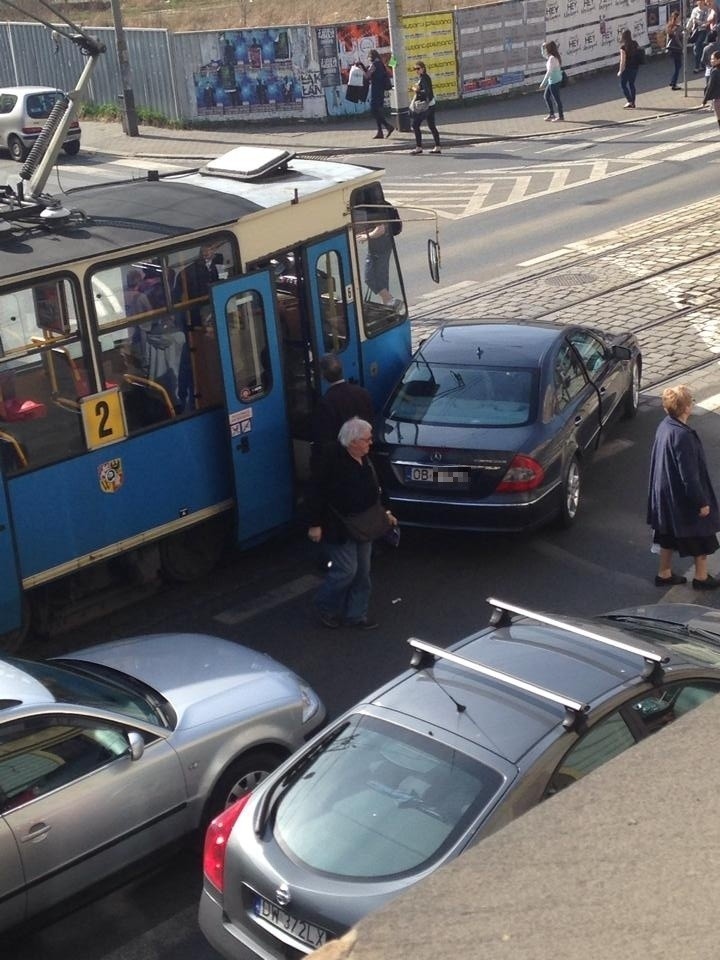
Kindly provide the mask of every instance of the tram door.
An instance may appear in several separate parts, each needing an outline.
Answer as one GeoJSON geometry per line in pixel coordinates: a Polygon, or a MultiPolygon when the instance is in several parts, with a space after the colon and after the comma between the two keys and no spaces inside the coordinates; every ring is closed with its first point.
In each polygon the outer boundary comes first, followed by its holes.
{"type": "Polygon", "coordinates": [[[270,272],[259,272],[212,285],[212,294],[227,407],[238,517],[238,542],[243,543],[258,539],[270,531],[289,522],[293,516],[294,494],[293,470],[284,384],[280,356],[274,300],[270,272]]]}
{"type": "MultiPolygon", "coordinates": [[[[5,480],[0,476],[0,582],[2,589],[0,596],[0,634],[13,631],[20,628],[22,623],[22,592],[19,579],[15,548],[8,508],[5,480]]],[[[11,446],[8,441],[0,438],[0,454],[4,455],[11,446]]]]}
{"type": "Polygon", "coordinates": [[[362,382],[363,373],[360,362],[360,348],[356,306],[354,297],[347,234],[344,232],[319,243],[308,245],[305,250],[304,272],[308,287],[314,339],[319,353],[337,352],[342,362],[345,379],[362,382]]]}

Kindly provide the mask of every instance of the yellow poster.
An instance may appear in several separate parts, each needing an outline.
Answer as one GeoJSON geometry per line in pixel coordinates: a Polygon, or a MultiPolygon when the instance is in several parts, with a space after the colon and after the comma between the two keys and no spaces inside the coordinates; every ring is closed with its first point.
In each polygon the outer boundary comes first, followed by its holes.
{"type": "Polygon", "coordinates": [[[408,90],[415,82],[414,64],[419,60],[423,61],[433,84],[433,91],[437,99],[455,99],[459,97],[457,77],[458,73],[453,16],[451,12],[441,12],[403,16],[401,20],[404,36],[408,90]]]}

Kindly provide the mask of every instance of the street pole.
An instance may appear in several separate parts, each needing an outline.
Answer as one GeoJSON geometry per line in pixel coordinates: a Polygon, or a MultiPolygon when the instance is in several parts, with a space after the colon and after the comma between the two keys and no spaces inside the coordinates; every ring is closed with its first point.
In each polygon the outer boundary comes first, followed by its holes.
{"type": "Polygon", "coordinates": [[[409,112],[409,103],[406,70],[406,62],[404,40],[404,34],[401,27],[402,7],[402,0],[387,0],[387,8],[391,51],[391,55],[395,62],[394,71],[394,88],[391,95],[392,111],[396,128],[402,132],[409,132],[411,128],[409,112]]]}
{"type": "Polygon", "coordinates": [[[138,137],[138,123],[132,87],[132,77],[120,6],[120,0],[111,0],[111,4],[116,40],[117,55],[123,92],[120,96],[122,115],[122,126],[125,134],[132,137],[138,137]]]}

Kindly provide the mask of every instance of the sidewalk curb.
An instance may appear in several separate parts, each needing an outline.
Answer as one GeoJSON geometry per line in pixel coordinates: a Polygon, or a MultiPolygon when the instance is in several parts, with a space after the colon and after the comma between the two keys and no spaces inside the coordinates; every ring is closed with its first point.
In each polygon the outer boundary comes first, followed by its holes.
{"type": "MultiPolygon", "coordinates": [[[[561,135],[570,129],[574,132],[580,130],[596,130],[604,127],[613,128],[643,123],[649,120],[656,120],[669,115],[705,111],[703,105],[693,105],[680,108],[661,110],[642,116],[636,116],[615,120],[589,121],[565,121],[574,126],[554,127],[536,133],[514,134],[479,134],[467,136],[459,135],[456,140],[451,132],[443,131],[444,148],[448,149],[486,143],[495,143],[531,140],[561,135]]],[[[107,148],[82,145],[83,152],[94,155],[149,160],[207,161],[215,159],[221,152],[220,148],[247,145],[242,143],[224,145],[218,142],[218,152],[198,154],[159,152],[155,150],[133,152],[129,149],[107,148]]],[[[325,147],[319,146],[296,150],[297,155],[322,157],[345,156],[349,154],[367,156],[402,153],[410,149],[413,143],[409,142],[395,142],[387,147],[367,146],[325,147]]],[[[270,144],[283,134],[268,134],[268,140],[270,144]]],[[[253,142],[260,138],[257,134],[253,134],[253,142]]],[[[281,145],[292,148],[291,143],[281,145]]]]}

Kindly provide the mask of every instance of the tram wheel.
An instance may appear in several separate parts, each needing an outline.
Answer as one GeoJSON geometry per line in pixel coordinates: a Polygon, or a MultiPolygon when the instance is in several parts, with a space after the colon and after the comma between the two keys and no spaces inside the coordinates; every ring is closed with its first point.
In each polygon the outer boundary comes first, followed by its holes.
{"type": "Polygon", "coordinates": [[[31,609],[27,598],[23,596],[21,603],[21,624],[17,629],[4,634],[0,635],[0,653],[9,654],[16,652],[23,644],[29,632],[31,623],[31,609]]]}
{"type": "Polygon", "coordinates": [[[166,538],[159,543],[160,562],[162,573],[167,579],[178,582],[190,582],[208,575],[216,566],[227,544],[229,525],[225,516],[218,516],[166,538]]]}

